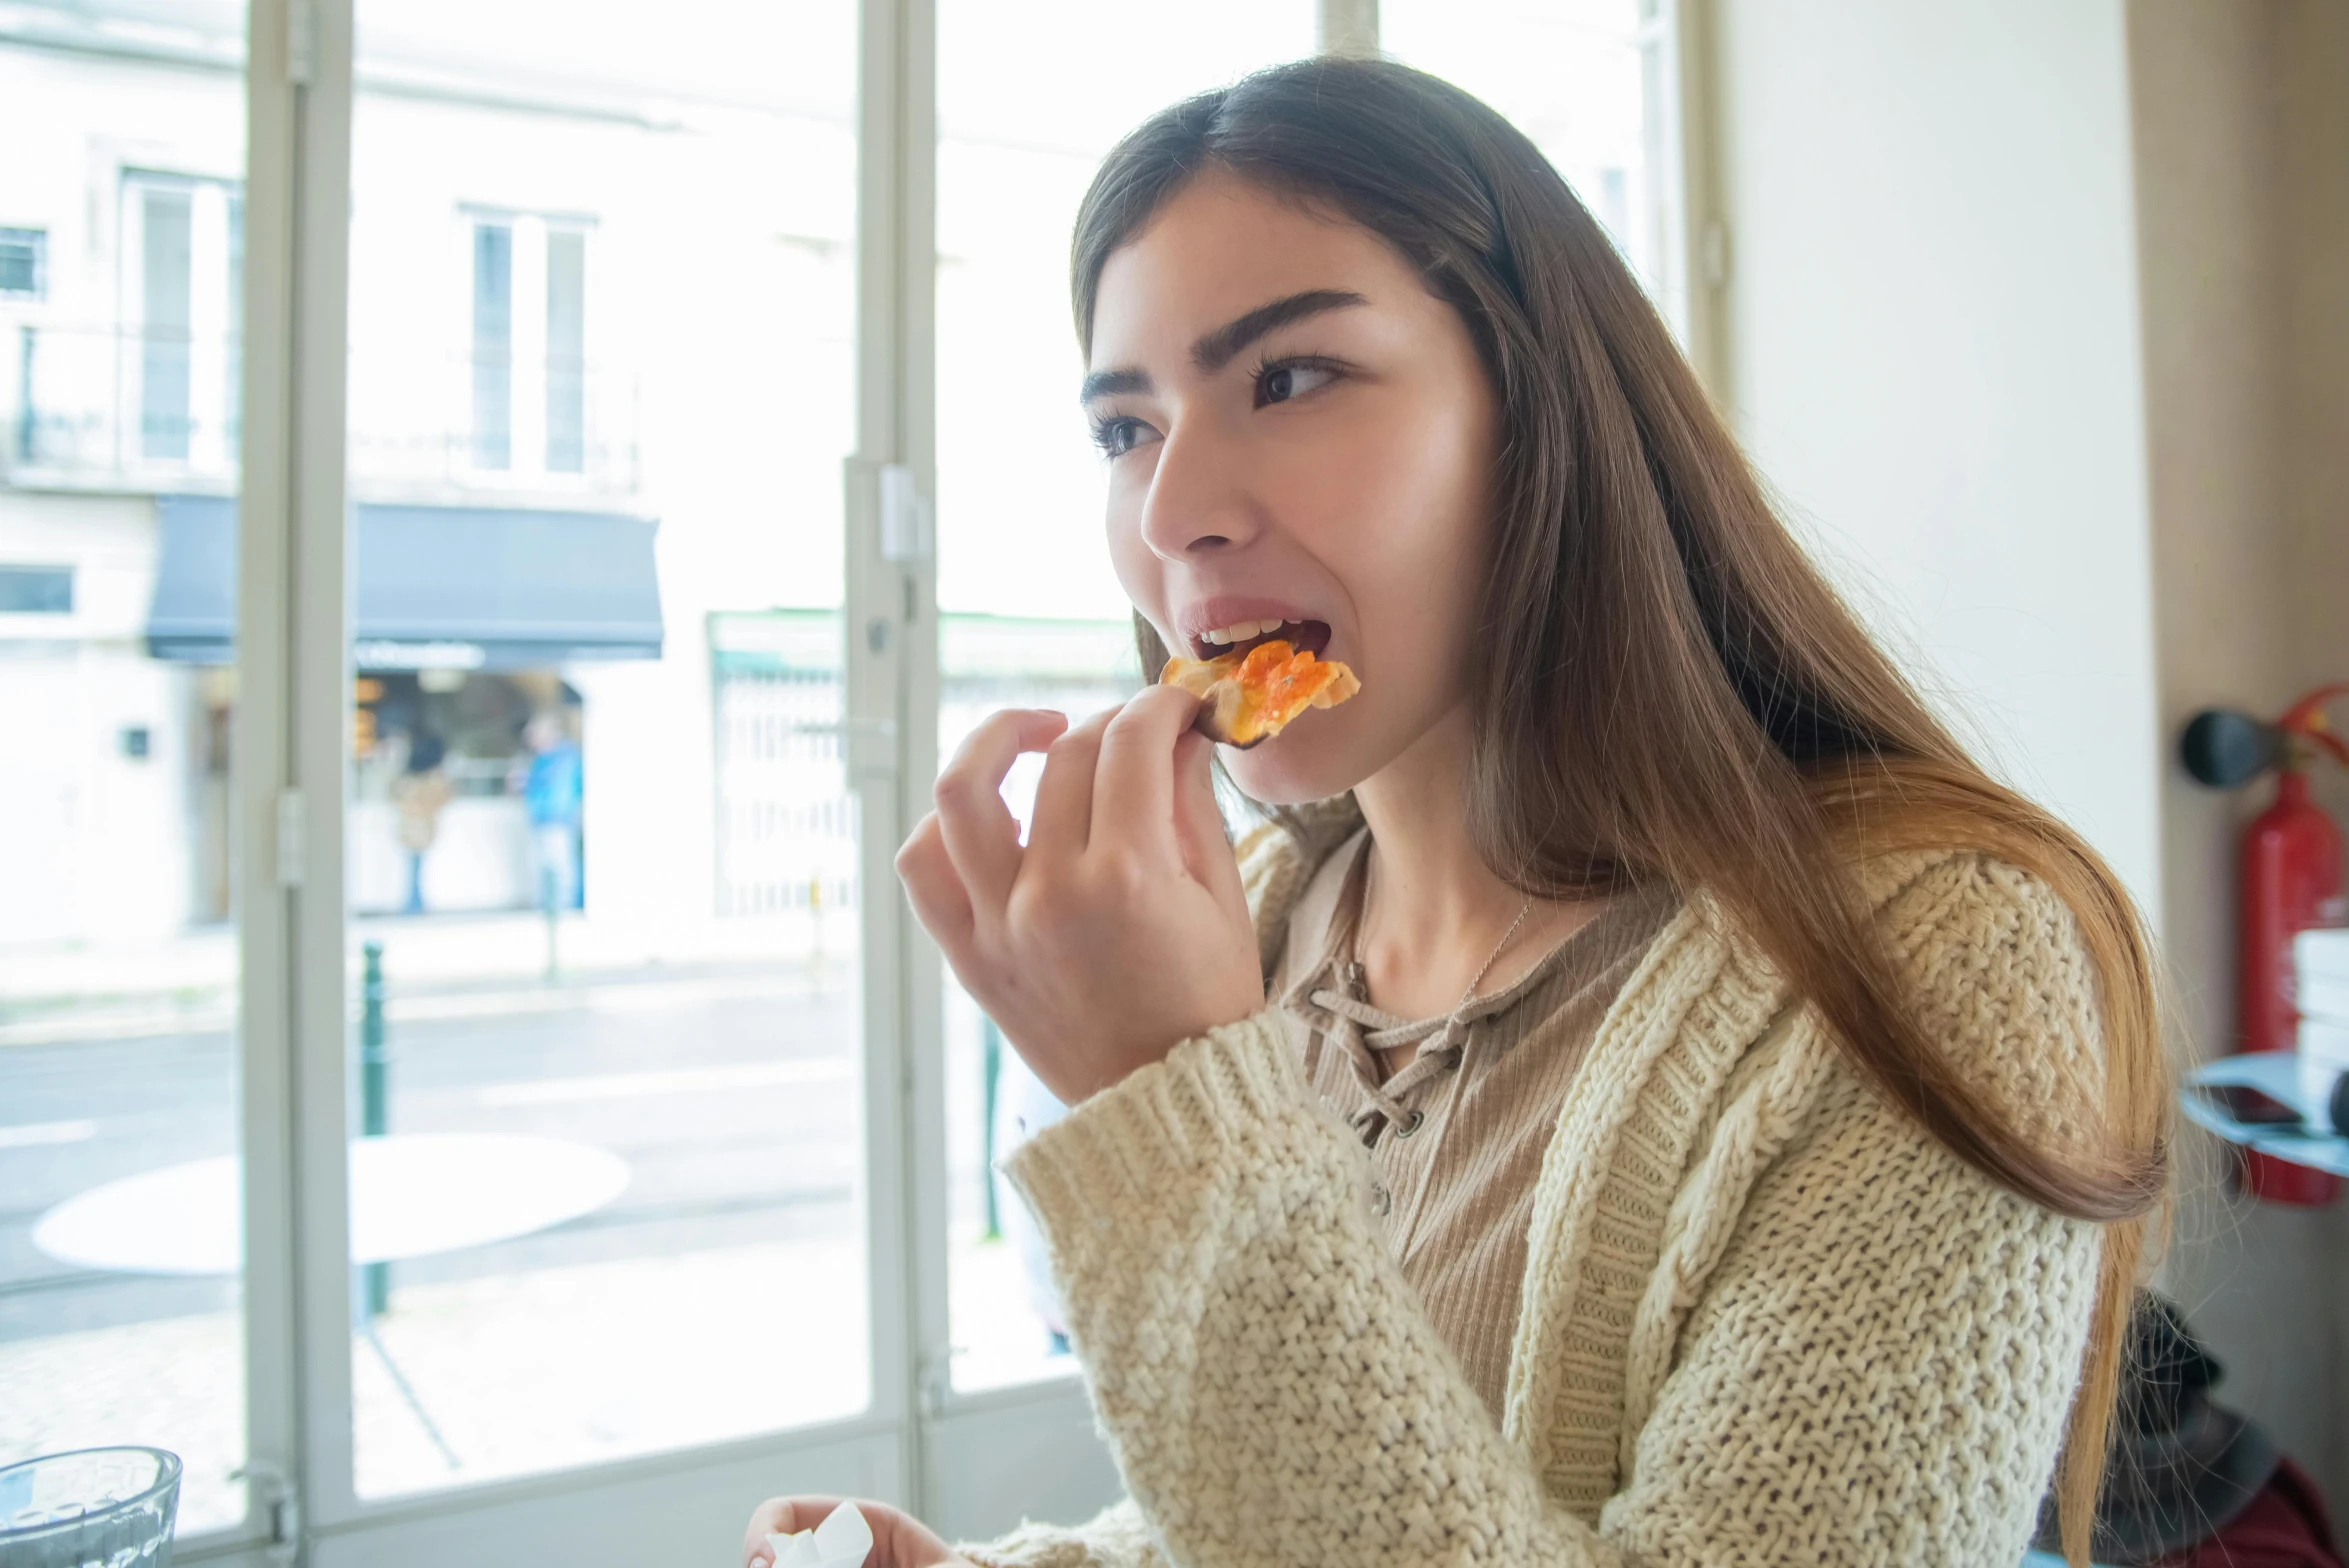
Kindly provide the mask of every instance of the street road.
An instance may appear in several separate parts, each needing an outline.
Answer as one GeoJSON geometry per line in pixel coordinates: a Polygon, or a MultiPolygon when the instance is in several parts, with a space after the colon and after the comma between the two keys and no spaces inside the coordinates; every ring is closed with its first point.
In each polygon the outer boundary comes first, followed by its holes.
{"type": "MultiPolygon", "coordinates": [[[[391,995],[389,1131],[523,1133],[576,1140],[611,1150],[631,1166],[631,1185],[608,1209],[526,1239],[393,1265],[393,1286],[785,1239],[846,1239],[858,1223],[855,1198],[861,1165],[858,1004],[853,973],[786,965],[391,995]]],[[[235,1152],[236,1087],[232,1034],[217,1032],[0,1046],[0,1341],[218,1310],[235,1302],[235,1281],[98,1274],[55,1262],[31,1246],[30,1226],[49,1205],[97,1184],[167,1164],[235,1152]]]]}

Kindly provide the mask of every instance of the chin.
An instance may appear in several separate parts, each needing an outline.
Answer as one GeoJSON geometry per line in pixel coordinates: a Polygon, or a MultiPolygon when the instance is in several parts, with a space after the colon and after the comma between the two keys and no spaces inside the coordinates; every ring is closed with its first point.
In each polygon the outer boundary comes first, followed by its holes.
{"type": "Polygon", "coordinates": [[[1310,721],[1327,715],[1308,714],[1273,738],[1245,750],[1229,747],[1219,748],[1222,764],[1234,783],[1251,799],[1265,806],[1296,806],[1331,798],[1352,789],[1374,770],[1360,766],[1355,747],[1330,743],[1338,739],[1310,721]]]}

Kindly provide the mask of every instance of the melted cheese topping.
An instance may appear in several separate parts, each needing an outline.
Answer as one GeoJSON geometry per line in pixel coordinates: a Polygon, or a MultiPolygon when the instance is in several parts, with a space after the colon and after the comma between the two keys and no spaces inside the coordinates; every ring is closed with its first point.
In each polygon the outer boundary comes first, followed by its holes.
{"type": "Polygon", "coordinates": [[[1360,682],[1344,663],[1318,660],[1311,652],[1297,651],[1285,640],[1273,639],[1243,653],[1234,652],[1204,662],[1172,657],[1161,674],[1160,684],[1180,686],[1203,699],[1196,727],[1218,742],[1244,748],[1270,738],[1307,709],[1332,707],[1359,692],[1360,682]]]}

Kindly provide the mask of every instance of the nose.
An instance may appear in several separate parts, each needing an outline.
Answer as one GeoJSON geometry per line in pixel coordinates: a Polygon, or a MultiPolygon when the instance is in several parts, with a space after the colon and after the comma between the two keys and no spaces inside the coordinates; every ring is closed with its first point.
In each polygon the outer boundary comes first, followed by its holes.
{"type": "Polygon", "coordinates": [[[1180,426],[1160,444],[1143,507],[1140,532],[1146,545],[1163,560],[1187,562],[1244,546],[1264,530],[1261,500],[1253,493],[1242,453],[1229,443],[1218,442],[1211,423],[1196,420],[1187,427],[1180,426]]]}

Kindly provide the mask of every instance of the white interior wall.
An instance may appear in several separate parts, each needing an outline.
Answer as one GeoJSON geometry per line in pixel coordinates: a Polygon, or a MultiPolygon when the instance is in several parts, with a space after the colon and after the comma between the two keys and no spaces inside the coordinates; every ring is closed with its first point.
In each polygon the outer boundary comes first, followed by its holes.
{"type": "MultiPolygon", "coordinates": [[[[2330,607],[2348,575],[2349,284],[2331,261],[2349,246],[2349,10],[2330,0],[1986,0],[1966,6],[1742,0],[1712,8],[1716,200],[1730,237],[1718,384],[1749,450],[1871,618],[2004,774],[2080,826],[2135,891],[2164,933],[2196,1050],[2219,1050],[2231,992],[2231,841],[2250,804],[2195,793],[2170,760],[2177,724],[2210,700],[2274,704],[2327,673],[2349,675],[2349,620],[2330,607]]],[[[2341,1417],[2347,1215],[2252,1208],[2205,1189],[2186,1207],[2168,1276],[2231,1369],[2225,1396],[2264,1421],[2340,1500],[2349,1499],[2341,1417]]]]}
{"type": "Polygon", "coordinates": [[[1995,767],[2078,825],[2149,906],[2160,890],[2153,665],[2126,67],[2120,0],[1980,0],[1965,6],[1777,0],[1715,7],[1718,191],[1730,237],[1724,395],[1753,456],[1866,611],[1995,767]]]}

